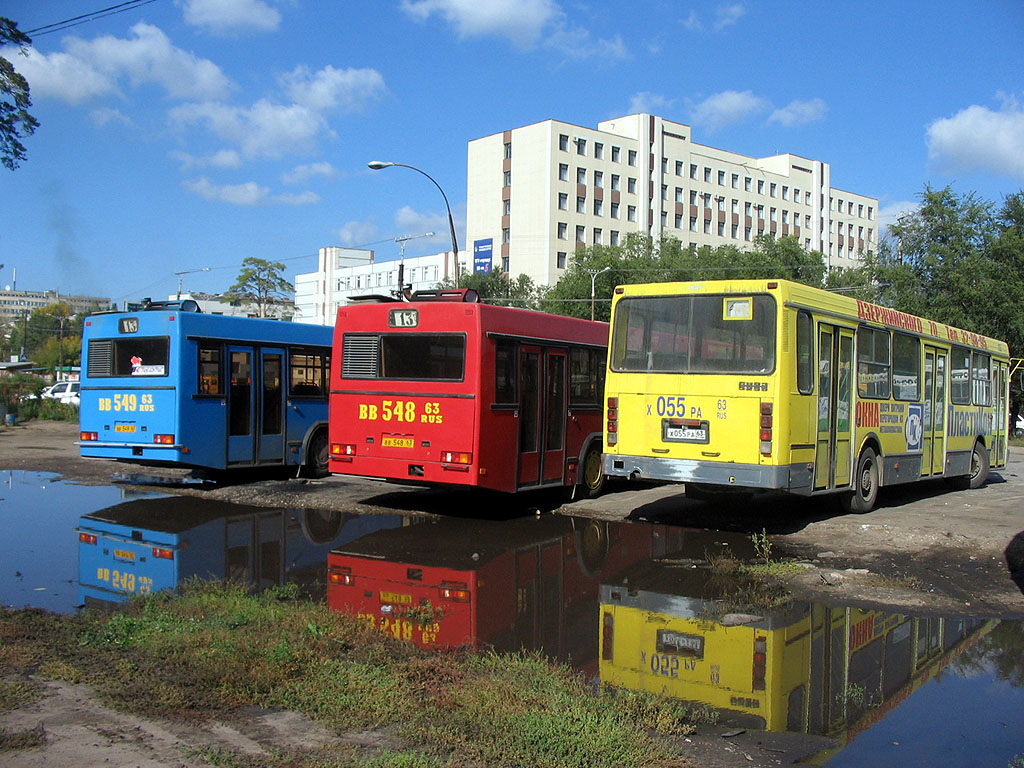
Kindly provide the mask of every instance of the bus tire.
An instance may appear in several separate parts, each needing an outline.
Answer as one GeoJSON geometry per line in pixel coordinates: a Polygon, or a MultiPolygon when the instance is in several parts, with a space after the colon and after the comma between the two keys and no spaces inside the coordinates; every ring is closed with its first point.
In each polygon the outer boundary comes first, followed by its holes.
{"type": "Polygon", "coordinates": [[[586,451],[582,466],[581,484],[584,496],[588,498],[596,498],[602,494],[606,479],[603,472],[602,457],[602,448],[594,442],[586,451]]]}
{"type": "Polygon", "coordinates": [[[966,484],[968,489],[977,489],[983,486],[986,482],[989,474],[990,464],[989,453],[981,441],[977,441],[972,452],[971,465],[971,471],[966,484]]]}
{"type": "Polygon", "coordinates": [[[327,429],[318,429],[312,436],[307,443],[302,475],[308,478],[322,478],[329,475],[329,445],[327,429]]]}
{"type": "Polygon", "coordinates": [[[856,473],[853,478],[853,491],[846,495],[846,507],[850,513],[860,514],[870,512],[874,507],[877,500],[880,479],[878,459],[874,449],[868,447],[863,450],[858,460],[856,473]]]}

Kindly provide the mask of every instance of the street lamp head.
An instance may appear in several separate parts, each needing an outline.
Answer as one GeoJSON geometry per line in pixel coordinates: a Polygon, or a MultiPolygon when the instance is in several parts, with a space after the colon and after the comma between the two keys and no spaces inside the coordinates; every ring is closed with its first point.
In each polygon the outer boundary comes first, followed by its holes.
{"type": "Polygon", "coordinates": [[[395,165],[396,164],[391,162],[377,161],[372,161],[367,164],[370,169],[374,170],[378,170],[395,165]]]}

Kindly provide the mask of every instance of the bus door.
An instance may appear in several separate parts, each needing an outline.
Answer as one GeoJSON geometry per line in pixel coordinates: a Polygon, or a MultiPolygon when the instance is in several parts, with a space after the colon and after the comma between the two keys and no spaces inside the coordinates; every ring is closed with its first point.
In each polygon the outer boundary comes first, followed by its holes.
{"type": "Polygon", "coordinates": [[[520,349],[519,455],[518,483],[520,487],[561,480],[564,474],[567,391],[567,355],[565,350],[555,350],[523,345],[520,349]]]}
{"type": "Polygon", "coordinates": [[[228,464],[280,463],[284,456],[283,349],[228,345],[230,376],[228,391],[228,464]]]}
{"type": "Polygon", "coordinates": [[[284,460],[285,420],[283,375],[284,369],[284,349],[262,348],[260,352],[261,365],[260,376],[258,462],[263,463],[279,463],[284,460]]]}
{"type": "Polygon", "coordinates": [[[945,350],[925,345],[924,416],[922,475],[941,475],[944,470],[946,448],[945,443],[945,413],[947,354],[945,350]]]}
{"type": "Polygon", "coordinates": [[[993,432],[990,447],[991,463],[996,466],[1001,466],[1006,463],[1007,455],[1006,451],[1008,420],[1009,419],[1007,398],[1008,388],[1008,369],[1006,364],[1002,362],[996,362],[993,358],[996,411],[993,426],[993,432]]]}
{"type": "Polygon", "coordinates": [[[819,329],[818,360],[818,395],[817,444],[815,468],[815,489],[821,489],[849,486],[851,473],[853,390],[852,384],[853,360],[853,330],[821,323],[819,329]]]}

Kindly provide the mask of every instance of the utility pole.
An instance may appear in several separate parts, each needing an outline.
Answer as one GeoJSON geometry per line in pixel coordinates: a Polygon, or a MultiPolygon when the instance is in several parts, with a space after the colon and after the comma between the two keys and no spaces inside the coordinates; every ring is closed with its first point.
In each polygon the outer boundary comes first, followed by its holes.
{"type": "Polygon", "coordinates": [[[421,235],[397,237],[393,240],[400,245],[400,262],[398,272],[398,296],[404,296],[405,285],[404,280],[404,258],[405,246],[408,241],[421,238],[434,236],[435,232],[429,232],[421,235]]]}

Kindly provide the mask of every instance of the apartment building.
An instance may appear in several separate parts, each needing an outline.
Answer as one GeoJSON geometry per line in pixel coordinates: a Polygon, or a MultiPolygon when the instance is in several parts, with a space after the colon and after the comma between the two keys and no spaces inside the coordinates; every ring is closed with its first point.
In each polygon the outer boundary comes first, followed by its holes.
{"type": "Polygon", "coordinates": [[[574,251],[583,245],[620,245],[629,233],[677,237],[684,245],[752,247],[754,238],[762,234],[796,237],[805,249],[822,251],[830,267],[855,267],[866,252],[878,250],[877,199],[833,187],[829,163],[787,153],[758,159],[692,142],[691,127],[648,114],[635,114],[598,123],[597,130],[550,119],[468,142],[467,238],[474,252],[493,259],[493,268],[515,275],[525,273],[540,285],[553,285],[565,270],[574,251]]]}
{"type": "Polygon", "coordinates": [[[111,307],[110,298],[70,295],[63,295],[55,291],[38,291],[0,290],[0,319],[9,321],[21,319],[35,311],[53,304],[67,304],[72,315],[87,314],[111,307]]]}

